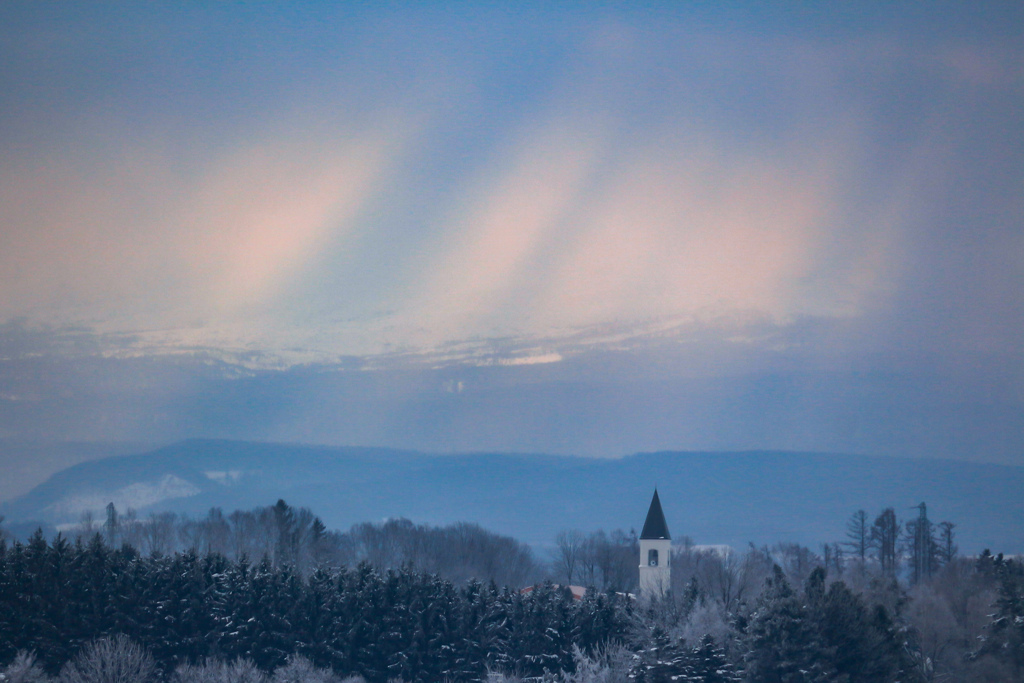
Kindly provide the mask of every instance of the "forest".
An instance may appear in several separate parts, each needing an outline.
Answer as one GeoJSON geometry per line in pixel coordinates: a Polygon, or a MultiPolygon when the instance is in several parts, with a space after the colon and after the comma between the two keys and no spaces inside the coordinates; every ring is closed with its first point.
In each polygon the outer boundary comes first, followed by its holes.
{"type": "Polygon", "coordinates": [[[959,557],[952,523],[931,524],[923,503],[916,518],[903,522],[890,507],[873,518],[863,511],[853,513],[840,541],[821,545],[818,552],[793,544],[737,549],[697,546],[683,537],[672,552],[672,589],[663,597],[636,596],[637,539],[634,531],[559,532],[549,558],[538,558],[528,546],[468,523],[435,528],[400,519],[356,525],[346,532],[330,531],[310,510],[278,504],[226,515],[215,509],[198,521],[165,513],[143,520],[110,507],[101,525],[88,518],[67,536],[0,542],[0,681],[83,683],[120,680],[193,682],[294,681],[561,681],[568,682],[658,681],[1024,681],[1024,568],[1019,560],[985,552],[977,557],[959,557]],[[589,586],[581,600],[573,596],[566,584],[589,586]]]}

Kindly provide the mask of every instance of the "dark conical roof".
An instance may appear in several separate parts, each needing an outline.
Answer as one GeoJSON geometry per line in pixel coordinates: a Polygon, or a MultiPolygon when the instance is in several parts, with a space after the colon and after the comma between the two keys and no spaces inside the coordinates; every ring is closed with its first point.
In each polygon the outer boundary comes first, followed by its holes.
{"type": "Polygon", "coordinates": [[[658,494],[657,489],[655,490],[648,513],[639,539],[670,539],[670,535],[668,530],[667,525],[658,494]]]}

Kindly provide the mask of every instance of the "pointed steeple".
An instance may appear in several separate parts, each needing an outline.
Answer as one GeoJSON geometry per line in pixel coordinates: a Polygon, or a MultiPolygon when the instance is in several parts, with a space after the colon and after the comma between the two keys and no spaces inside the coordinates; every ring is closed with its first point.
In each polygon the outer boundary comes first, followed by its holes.
{"type": "Polygon", "coordinates": [[[648,513],[639,539],[670,539],[670,535],[668,530],[667,525],[658,494],[657,489],[655,489],[648,513]]]}

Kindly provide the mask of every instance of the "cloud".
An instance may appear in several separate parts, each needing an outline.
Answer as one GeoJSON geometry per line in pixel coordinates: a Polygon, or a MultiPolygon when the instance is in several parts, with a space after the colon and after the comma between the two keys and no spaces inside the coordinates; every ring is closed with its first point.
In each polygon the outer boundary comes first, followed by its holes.
{"type": "Polygon", "coordinates": [[[115,328],[187,327],[202,319],[231,317],[268,307],[326,243],[340,241],[353,230],[360,211],[379,191],[384,170],[398,152],[406,134],[401,121],[383,119],[373,127],[347,133],[302,126],[293,131],[274,130],[225,150],[189,155],[185,166],[176,165],[174,151],[134,141],[92,157],[28,158],[10,166],[0,178],[0,200],[8,208],[2,228],[6,245],[0,258],[0,278],[8,295],[0,316],[30,314],[37,318],[88,321],[115,328]]]}
{"type": "Polygon", "coordinates": [[[371,130],[356,136],[352,142],[328,144],[314,136],[294,144],[279,141],[248,147],[220,163],[200,184],[174,220],[183,239],[179,244],[182,260],[191,261],[198,271],[211,273],[207,286],[219,308],[231,309],[273,299],[289,276],[297,272],[326,240],[353,230],[355,217],[379,182],[390,142],[371,130]]]}
{"type": "MultiPolygon", "coordinates": [[[[501,317],[517,307],[524,284],[538,275],[549,252],[559,253],[558,235],[569,228],[606,139],[599,126],[557,118],[533,131],[493,164],[487,182],[476,182],[448,223],[438,228],[444,245],[434,263],[424,272],[423,297],[417,297],[410,309],[424,312],[425,324],[438,326],[451,340],[479,333],[491,325],[501,326],[501,317]]],[[[521,329],[521,320],[509,321],[521,329]]]]}
{"type": "Polygon", "coordinates": [[[898,319],[910,339],[942,331],[910,317],[941,319],[960,295],[944,274],[951,265],[972,293],[971,328],[1001,331],[1014,307],[996,302],[1021,281],[1014,240],[990,228],[1019,222],[1019,106],[1019,48],[920,30],[907,42],[890,25],[839,27],[826,16],[805,17],[797,25],[722,20],[715,12],[597,13],[578,20],[567,14],[498,26],[487,13],[461,18],[458,32],[428,13],[394,14],[378,35],[373,12],[362,13],[339,34],[289,15],[297,33],[277,32],[269,18],[246,14],[246,36],[231,31],[231,11],[214,17],[227,32],[187,58],[188,26],[151,34],[155,45],[129,70],[118,68],[117,55],[141,49],[137,40],[107,45],[79,29],[44,69],[39,39],[15,46],[17,73],[45,80],[45,88],[17,86],[25,110],[3,147],[13,152],[0,174],[4,249],[0,250],[0,319],[16,316],[128,333],[156,343],[341,354],[435,346],[468,338],[553,335],[604,324],[751,314],[784,322],[804,315],[860,317],[862,339],[882,338],[898,319]],[[959,250],[953,217],[972,227],[978,242],[959,250]],[[91,76],[79,92],[70,62],[80,52],[91,76]],[[973,272],[948,253],[972,254],[982,267],[973,272]],[[232,44],[241,50],[223,72],[216,66],[232,44]]]}
{"type": "Polygon", "coordinates": [[[815,242],[820,239],[835,198],[820,165],[799,160],[757,158],[732,160],[715,153],[713,146],[698,142],[638,153],[623,162],[579,220],[582,226],[549,283],[552,294],[545,303],[547,320],[561,319],[581,324],[610,319],[634,319],[693,314],[704,311],[758,310],[784,318],[813,308],[828,313],[831,303],[802,300],[795,284],[810,276],[815,268],[815,242]]]}

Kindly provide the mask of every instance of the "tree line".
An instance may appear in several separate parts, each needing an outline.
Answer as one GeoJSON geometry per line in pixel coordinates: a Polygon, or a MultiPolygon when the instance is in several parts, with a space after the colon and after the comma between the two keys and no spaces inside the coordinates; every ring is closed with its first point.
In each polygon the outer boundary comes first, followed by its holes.
{"type": "Polygon", "coordinates": [[[511,681],[525,677],[563,683],[689,681],[1007,681],[1024,679],[1024,572],[1019,561],[985,553],[977,559],[957,556],[952,524],[931,526],[923,504],[909,526],[887,509],[868,527],[866,513],[853,514],[845,542],[824,544],[818,552],[791,542],[737,550],[694,546],[686,537],[673,551],[671,592],[661,600],[624,596],[634,581],[638,554],[634,532],[559,533],[550,572],[560,584],[570,577],[592,587],[581,601],[549,582],[521,593],[522,577],[545,575],[526,547],[468,524],[437,528],[400,520],[354,526],[346,533],[318,531],[315,515],[279,504],[227,517],[229,534],[176,535],[193,543],[186,551],[144,553],[127,543],[131,527],[113,512],[93,536],[47,541],[40,532],[26,543],[0,544],[0,673],[37,668],[40,676],[60,674],[91,649],[125,634],[154,660],[153,681],[241,683],[304,669],[303,682],[356,675],[368,681],[511,681]],[[217,552],[217,537],[230,549],[234,519],[262,524],[261,560],[217,552]],[[472,579],[507,563],[513,587],[472,579]],[[914,544],[930,553],[932,564],[913,561],[914,544]],[[354,564],[333,566],[340,558],[357,558],[354,564]],[[476,560],[444,556],[462,552],[476,560]]]}
{"type": "Polygon", "coordinates": [[[127,544],[113,550],[98,534],[89,541],[47,540],[37,533],[26,543],[0,544],[0,662],[10,662],[19,651],[34,652],[46,673],[56,673],[96,638],[124,634],[150,652],[161,675],[211,659],[226,661],[244,660],[267,672],[285,666],[295,654],[341,674],[358,674],[372,683],[390,681],[478,681],[490,668],[534,676],[573,668],[573,649],[590,653],[606,642],[621,640],[629,610],[615,594],[591,593],[581,601],[547,583],[527,593],[473,580],[460,587],[439,577],[406,567],[381,573],[364,562],[355,568],[315,569],[306,578],[289,565],[275,566],[268,558],[256,563],[194,552],[144,556],[127,544]]]}
{"type": "Polygon", "coordinates": [[[772,562],[761,589],[737,599],[729,611],[695,576],[663,599],[640,600],[594,590],[579,599],[547,582],[526,593],[471,581],[462,586],[407,567],[380,573],[365,563],[350,569],[315,569],[305,578],[290,568],[189,552],[145,557],[127,545],[113,550],[97,535],[90,541],[45,540],[39,533],[26,543],[0,544],[0,667],[3,675],[35,667],[37,677],[4,680],[43,681],[46,675],[58,675],[61,683],[101,683],[83,674],[94,657],[123,657],[136,645],[152,661],[151,670],[135,682],[236,683],[263,680],[325,681],[356,675],[369,682],[546,680],[555,683],[706,681],[793,682],[1019,681],[1024,669],[1024,570],[1019,562],[990,554],[949,564],[934,576],[937,582],[956,568],[979,590],[991,590],[991,614],[955,672],[936,659],[936,634],[914,617],[915,599],[894,580],[877,576],[863,589],[830,575],[822,565],[811,570],[803,584],[794,584],[784,567],[772,562]],[[284,672],[301,670],[303,676],[285,680],[284,672]]]}
{"type": "MultiPolygon", "coordinates": [[[[672,662],[680,642],[691,646],[707,633],[724,646],[730,663],[749,680],[775,680],[756,665],[772,637],[750,640],[754,624],[774,624],[780,634],[774,650],[799,642],[805,643],[786,661],[797,662],[799,671],[816,672],[812,677],[791,680],[894,680],[877,672],[899,670],[899,681],[1024,681],[1024,572],[1020,561],[985,552],[978,558],[959,557],[953,522],[931,523],[923,503],[909,522],[900,521],[893,508],[886,508],[873,519],[861,510],[851,516],[844,541],[822,544],[817,551],[791,542],[743,549],[698,547],[685,537],[673,548],[671,602],[679,605],[662,620],[668,654],[657,661],[672,662]],[[835,653],[852,650],[856,641],[871,643],[870,654],[901,652],[898,658],[874,664],[875,675],[857,674],[833,659],[835,653]],[[839,629],[823,619],[829,614],[847,623],[839,629]],[[842,632],[842,637],[830,644],[821,635],[842,632]],[[889,645],[882,647],[879,638],[886,633],[889,645]],[[776,608],[783,613],[768,618],[776,608]]],[[[781,659],[767,668],[784,667],[781,659]]]]}
{"type": "Polygon", "coordinates": [[[400,517],[379,523],[358,523],[345,532],[331,530],[308,508],[291,506],[279,499],[275,505],[225,513],[219,508],[211,508],[205,517],[195,518],[170,512],[154,513],[142,519],[131,509],[121,515],[112,502],[106,506],[106,518],[100,525],[87,513],[70,537],[87,540],[99,533],[110,548],[127,544],[144,555],[194,551],[200,555],[217,554],[231,560],[267,558],[272,568],[288,566],[303,576],[320,567],[354,566],[363,561],[380,571],[409,564],[429,573],[435,573],[458,584],[473,578],[499,585],[523,586],[543,579],[547,569],[537,562],[530,547],[510,537],[496,534],[471,523],[461,522],[441,527],[418,525],[400,517]]]}
{"type": "Polygon", "coordinates": [[[920,512],[916,518],[902,523],[893,508],[886,508],[869,525],[868,514],[863,510],[856,511],[847,523],[846,542],[833,545],[839,558],[843,548],[847,549],[853,559],[863,566],[870,562],[875,562],[880,571],[889,576],[895,576],[899,573],[903,560],[908,564],[910,582],[914,584],[929,580],[940,567],[953,562],[959,553],[955,540],[955,523],[947,521],[934,525],[928,517],[926,503],[922,502],[914,508],[920,512]]]}
{"type": "Polygon", "coordinates": [[[639,543],[635,529],[625,532],[618,528],[609,534],[602,530],[586,534],[577,529],[560,531],[555,537],[555,547],[551,564],[551,575],[569,585],[576,584],[593,587],[605,591],[631,592],[637,588],[638,570],[639,543]]]}

